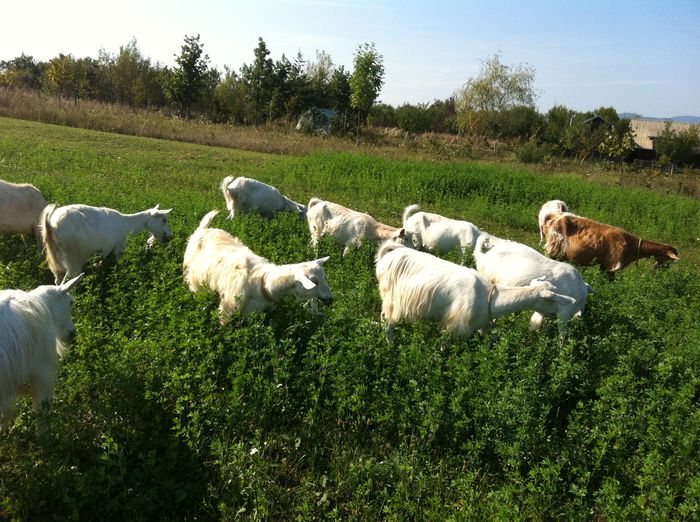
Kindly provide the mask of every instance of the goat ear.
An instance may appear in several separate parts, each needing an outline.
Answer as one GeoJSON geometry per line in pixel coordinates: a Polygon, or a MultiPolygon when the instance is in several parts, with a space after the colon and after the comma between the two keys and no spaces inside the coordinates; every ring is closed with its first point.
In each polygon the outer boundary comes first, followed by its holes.
{"type": "Polygon", "coordinates": [[[402,228],[399,232],[399,237],[404,237],[406,236],[406,232],[405,228],[402,228]]]}
{"type": "Polygon", "coordinates": [[[171,207],[170,209],[162,210],[161,209],[160,214],[168,214],[173,210],[171,207]]]}
{"type": "Polygon", "coordinates": [[[305,289],[310,290],[312,289],[316,286],[303,272],[299,271],[295,273],[295,277],[302,285],[305,289]]]}
{"type": "Polygon", "coordinates": [[[154,208],[154,210],[159,210],[159,204],[156,204],[154,208]]]}
{"type": "Polygon", "coordinates": [[[64,281],[59,287],[60,291],[65,294],[67,293],[80,282],[86,274],[82,273],[74,278],[66,282],[64,281]]]}
{"type": "Polygon", "coordinates": [[[327,257],[320,258],[315,261],[318,265],[323,266],[330,258],[330,256],[325,256],[327,257]]]}

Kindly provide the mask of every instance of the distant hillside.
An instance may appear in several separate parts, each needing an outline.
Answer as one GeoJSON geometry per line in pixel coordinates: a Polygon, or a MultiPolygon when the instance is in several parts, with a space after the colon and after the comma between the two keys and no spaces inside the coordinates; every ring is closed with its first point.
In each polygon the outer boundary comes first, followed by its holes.
{"type": "Polygon", "coordinates": [[[686,123],[696,124],[700,124],[700,116],[676,116],[668,118],[647,117],[634,113],[619,113],[620,118],[625,119],[639,119],[651,121],[665,121],[669,120],[673,122],[686,123]]]}

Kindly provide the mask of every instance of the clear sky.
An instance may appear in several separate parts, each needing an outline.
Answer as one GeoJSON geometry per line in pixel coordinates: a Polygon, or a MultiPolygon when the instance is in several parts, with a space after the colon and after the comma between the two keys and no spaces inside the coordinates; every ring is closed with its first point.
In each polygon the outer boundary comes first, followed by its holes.
{"type": "Polygon", "coordinates": [[[700,114],[700,0],[533,0],[433,1],[397,0],[155,0],[123,0],[116,2],[77,0],[52,1],[8,0],[1,7],[0,59],[8,60],[24,53],[45,61],[61,53],[82,57],[97,57],[100,48],[114,54],[134,37],[144,57],[171,67],[186,35],[199,35],[212,64],[222,71],[224,64],[238,71],[242,64],[252,62],[258,36],[263,37],[275,61],[284,53],[291,59],[300,51],[307,60],[315,57],[316,50],[325,50],[336,64],[352,70],[353,53],[363,42],[374,42],[385,63],[385,82],[379,100],[396,106],[405,102],[420,103],[449,97],[470,78],[478,74],[481,61],[500,51],[503,64],[528,64],[536,69],[535,85],[538,92],[538,108],[544,112],[557,103],[579,111],[593,110],[601,106],[613,106],[620,112],[635,112],[646,116],[667,117],[700,114]]]}

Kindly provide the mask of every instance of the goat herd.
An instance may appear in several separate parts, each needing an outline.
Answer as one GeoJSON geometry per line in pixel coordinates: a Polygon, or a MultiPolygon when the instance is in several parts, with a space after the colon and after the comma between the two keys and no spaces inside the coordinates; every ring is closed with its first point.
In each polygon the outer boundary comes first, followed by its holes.
{"type": "MultiPolygon", "coordinates": [[[[610,275],[641,258],[654,257],[657,265],[680,259],[675,247],[638,238],[621,229],[571,214],[563,201],[547,201],[539,211],[540,238],[548,258],[529,246],[489,235],[471,223],[420,211],[416,204],[405,208],[401,229],[378,222],[368,214],[357,212],[332,202],[311,198],[307,207],[288,199],[274,187],[249,178],[228,176],[221,185],[230,217],[253,210],[268,217],[277,212],[292,212],[307,218],[312,244],[316,249],[321,236],[328,235],[345,247],[343,255],[366,239],[378,245],[376,270],[388,340],[392,341],[394,325],[403,320],[438,320],[452,336],[469,336],[476,330],[489,331],[498,316],[527,309],[533,310],[530,327],[539,330],[545,316],[557,316],[562,339],[569,319],[581,315],[591,289],[572,265],[550,258],[557,256],[577,264],[597,264],[610,275]],[[476,270],[444,260],[429,253],[445,253],[456,248],[473,250],[476,270]]],[[[145,229],[150,233],[148,245],[173,238],[166,219],[170,210],[151,209],[127,215],[115,210],[84,205],[48,206],[41,192],[31,185],[0,182],[0,234],[35,234],[42,244],[56,284],[41,286],[30,291],[0,289],[0,427],[9,425],[14,417],[15,400],[29,388],[35,410],[51,398],[59,359],[75,330],[71,319],[72,298],[68,292],[81,281],[83,265],[92,257],[122,256],[127,236],[145,229]]],[[[287,294],[301,301],[332,303],[333,298],[322,266],[329,258],[278,266],[251,251],[237,238],[210,225],[218,210],[207,213],[187,242],[183,263],[184,280],[194,293],[204,287],[220,294],[220,319],[224,325],[237,313],[244,317],[253,311],[269,310],[287,294]]]]}

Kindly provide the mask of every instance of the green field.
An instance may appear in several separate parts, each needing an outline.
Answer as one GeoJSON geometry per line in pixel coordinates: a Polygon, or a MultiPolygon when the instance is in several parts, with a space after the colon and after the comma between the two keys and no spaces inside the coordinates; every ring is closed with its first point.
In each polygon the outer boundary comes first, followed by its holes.
{"type": "MultiPolygon", "coordinates": [[[[51,435],[37,439],[30,401],[22,400],[13,429],[0,435],[0,520],[380,519],[401,520],[430,519],[695,520],[700,517],[700,207],[698,200],[639,189],[603,187],[576,176],[534,175],[494,164],[402,161],[348,153],[317,152],[303,157],[269,155],[61,127],[0,118],[0,179],[35,183],[50,202],[92,204],[134,213],[157,204],[169,209],[174,241],[147,251],[145,234],[131,238],[125,256],[106,271],[87,267],[87,276],[76,291],[73,317],[79,335],[61,364],[49,420],[51,435]],[[300,203],[314,196],[335,201],[396,225],[406,204],[420,203],[423,209],[471,221],[491,233],[537,246],[537,211],[544,200],[563,199],[578,214],[625,227],[636,235],[676,245],[683,259],[668,269],[652,271],[650,259],[627,268],[611,283],[593,267],[580,270],[594,291],[582,320],[572,322],[568,339],[560,347],[556,326],[549,320],[541,333],[530,333],[527,312],[499,319],[494,338],[475,337],[450,344],[436,325],[425,323],[398,326],[394,345],[387,345],[379,320],[380,302],[373,266],[374,247],[366,246],[342,259],[342,248],[324,238],[320,251],[332,257],[325,267],[336,302],[314,317],[294,300],[283,301],[277,310],[219,326],[216,296],[191,294],[182,281],[181,261],[187,239],[206,211],[226,208],[218,186],[225,175],[245,175],[270,183],[300,203]]],[[[305,221],[285,214],[268,221],[252,214],[226,222],[223,211],[213,224],[239,236],[252,250],[280,264],[314,258],[305,221]]],[[[54,280],[32,239],[0,236],[0,288],[29,289],[54,280]]]]}

